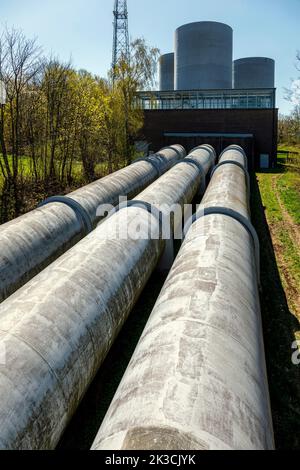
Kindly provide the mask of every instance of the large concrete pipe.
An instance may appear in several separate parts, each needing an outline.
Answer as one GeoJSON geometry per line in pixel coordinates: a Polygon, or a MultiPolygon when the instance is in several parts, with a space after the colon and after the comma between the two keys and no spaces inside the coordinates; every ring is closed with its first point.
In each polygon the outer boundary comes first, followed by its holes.
{"type": "Polygon", "coordinates": [[[164,149],[148,158],[138,161],[127,167],[82,188],[72,193],[66,198],[60,199],[62,202],[51,202],[14,220],[1,226],[0,231],[0,301],[5,299],[82,238],[91,227],[96,225],[99,219],[96,215],[98,206],[105,203],[114,205],[118,204],[119,196],[127,196],[129,200],[144,189],[162,174],[171,168],[176,162],[185,157],[186,153],[182,146],[176,145],[164,149]]]}
{"type": "Polygon", "coordinates": [[[258,288],[257,266],[255,261],[253,240],[246,222],[249,218],[244,154],[240,148],[234,146],[228,148],[221,157],[222,164],[215,171],[198,213],[199,218],[205,207],[208,214],[198,219],[189,230],[136,349],[93,445],[93,449],[131,450],[136,449],[204,450],[209,449],[273,449],[273,435],[265,363],[258,288]],[[229,216],[229,212],[225,215],[226,209],[236,211],[229,216]]]}
{"type": "Polygon", "coordinates": [[[192,200],[204,175],[209,171],[214,159],[214,152],[210,147],[204,146],[195,150],[188,160],[179,163],[142,193],[135,202],[143,201],[143,207],[133,205],[123,208],[102,223],[91,233],[0,305],[0,346],[6,350],[6,362],[0,368],[0,449],[50,449],[54,448],[132,308],[157,264],[165,244],[162,238],[151,238],[147,237],[148,221],[158,230],[160,224],[157,212],[150,214],[147,209],[151,203],[156,208],[162,204],[171,206],[176,203],[181,205],[192,200]],[[140,239],[115,237],[116,229],[133,224],[140,225],[140,239]]]}

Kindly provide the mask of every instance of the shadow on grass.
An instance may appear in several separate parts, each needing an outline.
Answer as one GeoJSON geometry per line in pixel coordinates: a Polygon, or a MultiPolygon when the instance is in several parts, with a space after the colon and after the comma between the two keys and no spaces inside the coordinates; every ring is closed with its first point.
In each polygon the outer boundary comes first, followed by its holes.
{"type": "Polygon", "coordinates": [[[93,382],[84,397],[74,416],[65,432],[57,449],[60,450],[89,450],[94,440],[118,386],[124,374],[148,319],[161,290],[167,275],[155,271],[146,286],[140,298],[122,329],[93,382]]]}
{"type": "MultiPolygon", "coordinates": [[[[289,309],[285,293],[282,286],[272,242],[258,185],[254,174],[252,180],[252,218],[261,243],[261,269],[262,289],[261,304],[268,375],[276,445],[276,449],[300,449],[300,365],[292,364],[292,345],[295,340],[295,334],[300,328],[298,322],[289,309]]],[[[285,170],[281,168],[264,171],[268,173],[279,173],[285,170]]]]}
{"type": "Polygon", "coordinates": [[[261,174],[282,174],[286,172],[286,169],[284,165],[278,164],[279,165],[275,168],[267,169],[260,169],[259,172],[261,174]]]}

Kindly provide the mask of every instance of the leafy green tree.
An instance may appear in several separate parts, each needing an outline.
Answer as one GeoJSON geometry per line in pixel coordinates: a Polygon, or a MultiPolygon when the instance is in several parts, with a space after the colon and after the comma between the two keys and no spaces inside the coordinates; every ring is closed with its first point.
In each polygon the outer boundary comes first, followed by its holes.
{"type": "MultiPolygon", "coordinates": [[[[279,141],[288,143],[293,144],[300,144],[300,75],[297,78],[293,80],[290,88],[285,90],[286,92],[286,99],[291,102],[295,106],[289,116],[280,116],[279,121],[279,141]]],[[[297,52],[296,59],[296,70],[300,73],[300,51],[297,52]]]]}
{"type": "Polygon", "coordinates": [[[114,78],[114,88],[120,92],[120,96],[123,104],[124,128],[124,132],[123,143],[125,160],[127,164],[131,163],[134,152],[134,141],[143,125],[143,112],[138,107],[135,100],[136,92],[153,86],[159,52],[158,48],[152,48],[147,45],[144,39],[136,39],[131,45],[130,59],[129,62],[121,58],[117,67],[113,74],[114,78]]]}
{"type": "Polygon", "coordinates": [[[93,75],[86,71],[77,71],[68,63],[64,63],[54,57],[44,58],[36,40],[27,39],[22,32],[12,29],[4,32],[0,38],[0,79],[4,82],[7,94],[7,105],[1,108],[0,121],[0,182],[3,190],[2,207],[7,207],[2,214],[2,221],[17,215],[23,210],[28,183],[43,186],[46,194],[50,194],[53,188],[62,190],[68,185],[77,184],[75,178],[82,176],[87,181],[91,181],[105,173],[114,171],[131,162],[135,155],[134,143],[143,125],[143,111],[137,107],[136,92],[153,86],[157,60],[159,52],[156,48],[150,48],[142,38],[132,42],[129,63],[122,58],[113,74],[106,80],[93,75]]]}

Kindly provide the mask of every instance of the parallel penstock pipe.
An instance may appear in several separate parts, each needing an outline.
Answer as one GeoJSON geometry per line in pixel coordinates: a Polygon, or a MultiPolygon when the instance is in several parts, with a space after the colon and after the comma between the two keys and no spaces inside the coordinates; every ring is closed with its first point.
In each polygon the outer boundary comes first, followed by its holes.
{"type": "Polygon", "coordinates": [[[274,449],[273,434],[263,343],[254,236],[251,231],[248,208],[247,175],[244,171],[246,161],[243,150],[235,145],[226,149],[221,156],[220,163],[214,173],[198,213],[198,219],[188,230],[185,240],[171,270],[128,367],[91,449],[135,450],[139,449],[150,450],[274,449]]]}
{"type": "Polygon", "coordinates": [[[215,152],[209,147],[204,146],[195,150],[186,163],[184,159],[137,197],[144,205],[123,208],[104,221],[91,233],[0,305],[0,346],[5,354],[5,361],[0,367],[0,449],[54,449],[69,421],[154,269],[164,249],[165,241],[160,237],[148,237],[149,221],[158,234],[161,229],[157,209],[162,204],[171,206],[176,203],[182,205],[191,201],[198,190],[202,179],[212,166],[215,152]],[[117,229],[127,226],[131,229],[134,224],[140,232],[140,237],[123,238],[116,236],[117,229]],[[151,204],[155,210],[152,215],[146,210],[151,204]]]}
{"type": "Polygon", "coordinates": [[[136,162],[129,166],[71,193],[60,202],[51,202],[5,224],[0,227],[0,303],[48,265],[80,240],[99,222],[100,218],[97,214],[97,208],[103,204],[118,205],[119,196],[126,196],[130,200],[173,166],[177,162],[186,156],[184,148],[180,144],[165,148],[148,158],[136,162]],[[77,207],[70,207],[70,203],[75,203],[77,207]]]}

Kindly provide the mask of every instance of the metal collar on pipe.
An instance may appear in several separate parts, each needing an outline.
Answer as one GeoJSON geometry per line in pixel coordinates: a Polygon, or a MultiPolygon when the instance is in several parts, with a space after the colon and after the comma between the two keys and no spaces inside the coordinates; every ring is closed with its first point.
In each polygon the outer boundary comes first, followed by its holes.
{"type": "Polygon", "coordinates": [[[158,162],[155,161],[149,158],[138,158],[140,159],[136,159],[132,164],[139,162],[144,161],[148,163],[152,164],[152,165],[155,169],[157,172],[159,178],[162,174],[162,171],[158,163],[158,162]]]}
{"type": "Polygon", "coordinates": [[[53,203],[62,203],[73,209],[76,214],[79,218],[87,235],[89,233],[93,230],[93,224],[90,216],[81,204],[69,197],[65,196],[53,196],[46,199],[37,206],[42,207],[48,204],[53,203]]]}
{"type": "Polygon", "coordinates": [[[205,216],[210,215],[224,215],[232,218],[239,222],[249,233],[253,241],[255,251],[255,255],[257,272],[257,277],[259,288],[261,287],[260,274],[260,244],[258,236],[256,231],[251,222],[245,217],[238,212],[232,209],[225,207],[209,207],[205,208],[200,211],[196,212],[187,222],[184,228],[183,235],[183,240],[191,227],[196,221],[205,216]]]}
{"type": "Polygon", "coordinates": [[[141,208],[145,210],[150,214],[154,216],[155,216],[159,223],[159,227],[160,237],[162,232],[163,215],[161,211],[154,205],[146,201],[138,200],[134,199],[136,200],[126,201],[124,202],[115,207],[108,215],[106,219],[107,220],[113,216],[116,213],[123,209],[126,209],[130,207],[136,207],[141,208]]]}
{"type": "Polygon", "coordinates": [[[187,156],[185,151],[181,146],[175,145],[168,149],[152,155],[148,160],[149,166],[144,161],[121,169],[67,195],[63,196],[64,200],[55,200],[64,204],[47,204],[54,201],[54,199],[48,200],[45,206],[45,202],[36,209],[1,226],[0,235],[1,254],[0,259],[0,302],[16,291],[64,252],[73,246],[90,231],[90,222],[83,210],[87,212],[92,222],[93,228],[104,218],[104,214],[97,216],[98,207],[108,204],[114,206],[118,204],[120,196],[127,196],[130,200],[156,180],[159,175],[158,166],[163,174],[170,169],[176,161],[187,156]],[[73,202],[65,198],[71,198],[73,202]]]}
{"type": "Polygon", "coordinates": [[[248,170],[248,159],[246,154],[243,148],[238,145],[233,144],[224,149],[221,153],[219,157],[219,161],[225,153],[231,150],[235,150],[240,152],[243,155],[244,159],[244,164],[246,169],[248,170]]]}
{"type": "MultiPolygon", "coordinates": [[[[153,205],[160,209],[160,205],[166,203],[169,208],[176,204],[181,206],[192,201],[199,183],[199,175],[196,167],[190,165],[172,170],[128,204],[139,206],[126,211],[120,211],[101,225],[57,261],[51,264],[41,273],[1,305],[0,329],[8,339],[7,348],[7,360],[3,371],[0,367],[0,412],[1,418],[0,447],[18,449],[54,448],[58,440],[105,357],[142,290],[158,263],[166,243],[156,238],[139,239],[114,237],[115,230],[129,222],[140,224],[147,235],[147,224],[149,217],[158,232],[157,219],[144,210],[155,212],[153,205]]],[[[205,161],[209,160],[205,151],[205,161]]]]}
{"type": "Polygon", "coordinates": [[[217,157],[216,151],[215,151],[214,147],[213,147],[209,144],[203,144],[198,146],[194,148],[193,148],[189,154],[190,155],[192,155],[194,151],[196,151],[201,148],[205,148],[209,150],[213,155],[214,160],[213,163],[216,161],[217,157]]]}
{"type": "MultiPolygon", "coordinates": [[[[161,154],[159,153],[165,150],[171,149],[176,151],[177,150],[173,148],[175,147],[171,145],[170,146],[166,146],[161,149],[161,150],[156,153],[156,155],[157,155],[161,154]]],[[[182,152],[186,155],[186,151],[184,147],[182,145],[178,144],[176,144],[176,146],[181,148],[182,152]]]]}

